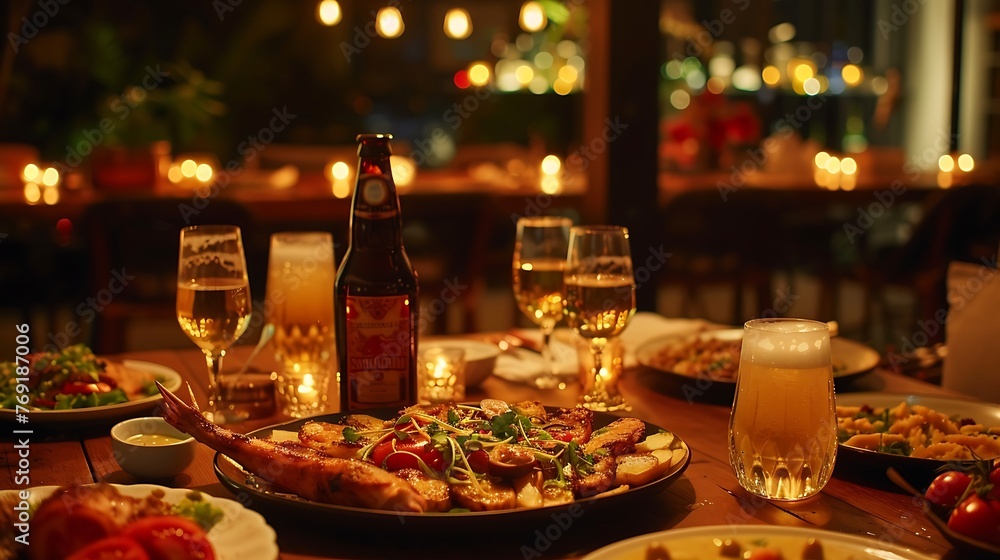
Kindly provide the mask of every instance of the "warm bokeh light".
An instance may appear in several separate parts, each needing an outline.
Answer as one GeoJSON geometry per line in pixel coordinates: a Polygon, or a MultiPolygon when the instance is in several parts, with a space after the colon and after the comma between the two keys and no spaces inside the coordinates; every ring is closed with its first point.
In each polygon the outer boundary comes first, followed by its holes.
{"type": "Polygon", "coordinates": [[[721,94],[725,88],[725,84],[724,80],[718,77],[710,77],[707,82],[706,87],[708,91],[714,94],[721,94]]]}
{"type": "Polygon", "coordinates": [[[957,164],[960,170],[964,172],[971,172],[974,168],[974,161],[973,157],[969,154],[961,154],[957,159],[957,164]]]}
{"type": "Polygon", "coordinates": [[[541,4],[536,1],[529,1],[524,3],[520,11],[519,22],[522,29],[528,32],[534,32],[542,30],[547,25],[547,18],[541,4]]]}
{"type": "Polygon", "coordinates": [[[558,156],[550,154],[544,157],[541,163],[541,169],[544,174],[551,175],[557,174],[561,168],[561,161],[558,156]]]}
{"type": "Polygon", "coordinates": [[[804,81],[802,86],[804,91],[807,95],[814,96],[820,92],[820,82],[814,77],[810,77],[804,81]]]}
{"type": "Polygon", "coordinates": [[[176,164],[172,164],[169,168],[167,174],[168,180],[172,183],[178,183],[182,181],[184,177],[181,171],[180,166],[176,164]]]}
{"type": "Polygon", "coordinates": [[[765,83],[770,86],[776,86],[780,80],[780,71],[774,66],[769,66],[765,67],[762,71],[762,78],[765,83]]]}
{"type": "Polygon", "coordinates": [[[852,157],[846,157],[841,160],[840,165],[841,171],[846,175],[852,175],[856,173],[858,169],[857,163],[852,157]]]}
{"type": "Polygon", "coordinates": [[[39,180],[40,169],[36,164],[30,163],[25,166],[23,171],[22,176],[25,181],[32,182],[39,180]]]}
{"type": "Polygon", "coordinates": [[[541,190],[547,194],[558,194],[562,189],[562,185],[560,180],[557,176],[547,175],[541,179],[541,190]]]}
{"type": "Polygon", "coordinates": [[[855,46],[851,46],[847,51],[848,60],[854,64],[858,64],[862,61],[864,54],[862,48],[855,46]]]}
{"type": "Polygon", "coordinates": [[[50,187],[55,186],[59,181],[59,172],[54,168],[50,167],[45,169],[42,175],[41,181],[44,186],[50,187]]]}
{"type": "Polygon", "coordinates": [[[666,78],[671,79],[678,79],[682,77],[682,72],[683,66],[681,61],[675,59],[667,62],[663,67],[663,72],[666,78]]]}
{"type": "Polygon", "coordinates": [[[329,26],[333,26],[340,22],[342,18],[342,12],[339,3],[335,0],[322,0],[317,7],[317,19],[324,25],[329,26]]]}
{"type": "Polygon", "coordinates": [[[446,35],[453,39],[466,39],[472,32],[472,25],[470,15],[465,9],[457,8],[453,8],[446,13],[444,23],[444,30],[446,35]]]}
{"type": "Polygon", "coordinates": [[[940,170],[946,173],[949,173],[953,171],[955,167],[955,161],[951,155],[946,154],[939,157],[938,164],[940,170]]]}
{"type": "Polygon", "coordinates": [[[350,173],[350,169],[347,163],[340,161],[338,161],[331,165],[331,173],[332,177],[336,180],[346,180],[350,173]]]}
{"type": "Polygon", "coordinates": [[[805,63],[799,63],[795,65],[792,73],[795,79],[801,82],[804,82],[809,79],[814,77],[815,71],[811,64],[805,63]]]}
{"type": "Polygon", "coordinates": [[[841,170],[841,164],[839,158],[831,156],[827,160],[824,167],[828,173],[834,174],[838,174],[841,170]]]}
{"type": "Polygon", "coordinates": [[[559,95],[567,95],[572,91],[573,87],[571,83],[565,81],[560,78],[555,80],[552,85],[553,91],[559,95]]]}
{"type": "Polygon", "coordinates": [[[558,78],[569,83],[572,83],[576,81],[578,77],[578,73],[577,69],[571,66],[567,65],[559,69],[558,78]]]}
{"type": "Polygon", "coordinates": [[[60,197],[60,193],[58,188],[54,187],[45,187],[42,191],[42,201],[47,205],[54,205],[58,203],[60,197]]]}
{"type": "Polygon", "coordinates": [[[678,110],[684,110],[690,105],[690,96],[686,90],[678,89],[671,93],[670,98],[671,105],[678,110]]]}
{"type": "Polygon", "coordinates": [[[856,86],[863,80],[863,73],[859,66],[852,64],[847,64],[842,68],[841,75],[845,83],[849,86],[856,86]]]}
{"type": "Polygon", "coordinates": [[[455,73],[453,80],[454,84],[460,89],[464,89],[468,88],[471,84],[468,77],[468,72],[465,70],[460,70],[455,73]]]}
{"type": "Polygon", "coordinates": [[[351,185],[348,181],[344,180],[334,180],[332,186],[332,194],[337,198],[346,198],[351,195],[352,189],[351,185]]]}
{"type": "Polygon", "coordinates": [[[41,200],[41,190],[37,184],[33,182],[29,182],[24,185],[24,197],[26,202],[31,205],[36,204],[41,200]]]}
{"type": "Polygon", "coordinates": [[[389,39],[398,37],[403,33],[405,26],[400,12],[397,8],[390,6],[379,9],[376,16],[376,31],[381,37],[389,39]]]}
{"type": "Polygon", "coordinates": [[[471,84],[478,87],[484,86],[488,84],[490,80],[491,74],[490,68],[485,63],[479,62],[471,64],[468,70],[468,77],[471,84]]]}
{"type": "Polygon", "coordinates": [[[853,174],[845,174],[840,177],[840,188],[845,191],[852,191],[856,187],[857,181],[857,175],[853,174]]]}
{"type": "Polygon", "coordinates": [[[769,40],[773,43],[780,43],[790,41],[795,37],[796,29],[791,23],[785,22],[774,26],[769,30],[768,35],[769,40]]]}
{"type": "Polygon", "coordinates": [[[950,188],[953,184],[954,180],[952,174],[947,172],[939,171],[937,174],[937,183],[939,187],[945,189],[950,188]]]}
{"type": "Polygon", "coordinates": [[[187,178],[194,178],[197,170],[197,164],[194,160],[190,159],[185,159],[181,164],[180,169],[183,176],[187,178]]]}
{"type": "Polygon", "coordinates": [[[756,91],[760,89],[761,85],[761,73],[756,70],[756,66],[745,66],[738,67],[733,73],[731,79],[734,87],[743,91],[756,91]]]}
{"type": "MultiPolygon", "coordinates": [[[[550,53],[542,51],[535,55],[534,60],[535,65],[540,69],[547,69],[551,67],[554,61],[554,57],[550,53]]],[[[564,44],[567,41],[563,41],[564,44]]]]}
{"type": "Polygon", "coordinates": [[[821,151],[816,154],[814,158],[814,162],[817,168],[825,168],[826,162],[830,159],[830,155],[826,151],[821,151]]]}
{"type": "Polygon", "coordinates": [[[417,169],[414,161],[407,157],[394,155],[390,157],[390,165],[394,182],[397,187],[405,188],[411,185],[414,181],[417,169]]]}
{"type": "Polygon", "coordinates": [[[208,182],[212,178],[213,174],[213,170],[211,166],[207,164],[203,163],[198,165],[196,169],[195,176],[199,181],[204,182],[208,182]]]}
{"type": "Polygon", "coordinates": [[[526,64],[520,64],[515,71],[515,77],[520,85],[528,86],[534,77],[534,72],[530,66],[526,64]]]}

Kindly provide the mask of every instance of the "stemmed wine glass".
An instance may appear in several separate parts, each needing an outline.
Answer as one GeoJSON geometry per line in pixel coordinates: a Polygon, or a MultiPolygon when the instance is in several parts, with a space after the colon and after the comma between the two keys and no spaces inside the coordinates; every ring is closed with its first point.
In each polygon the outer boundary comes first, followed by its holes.
{"type": "Polygon", "coordinates": [[[565,293],[564,274],[569,234],[572,222],[569,218],[553,216],[522,217],[517,221],[516,238],[512,268],[514,293],[518,306],[525,315],[541,328],[543,339],[542,349],[543,371],[534,381],[539,388],[551,388],[559,386],[560,382],[554,373],[550,341],[555,326],[563,318],[565,293]]]}
{"type": "Polygon", "coordinates": [[[205,355],[209,372],[209,401],[204,413],[207,418],[219,424],[245,419],[246,415],[227,410],[221,402],[219,373],[226,350],[247,330],[251,313],[251,304],[244,252],[240,230],[237,226],[211,225],[189,227],[181,229],[176,307],[179,324],[187,336],[201,348],[205,355]]]}
{"type": "Polygon", "coordinates": [[[579,226],[571,228],[565,273],[566,291],[565,304],[570,326],[589,342],[590,359],[588,364],[581,364],[581,404],[593,410],[610,411],[629,408],[617,387],[623,365],[621,357],[609,352],[609,346],[626,327],[635,310],[635,285],[627,229],[623,227],[601,225],[597,226],[579,226]]]}

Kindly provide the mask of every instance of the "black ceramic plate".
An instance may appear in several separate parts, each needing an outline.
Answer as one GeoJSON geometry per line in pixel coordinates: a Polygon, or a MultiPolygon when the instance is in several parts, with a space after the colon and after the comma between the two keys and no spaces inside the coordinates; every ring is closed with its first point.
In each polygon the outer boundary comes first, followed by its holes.
{"type": "MultiPolygon", "coordinates": [[[[216,454],[214,462],[216,474],[223,485],[238,495],[247,497],[252,501],[247,506],[256,509],[260,506],[292,514],[305,514],[310,520],[338,527],[411,533],[437,529],[456,531],[480,529],[493,531],[502,526],[528,526],[551,523],[555,516],[564,515],[579,517],[582,513],[622,506],[635,500],[647,498],[661,491],[680,477],[690,462],[691,454],[690,446],[684,445],[688,452],[682,464],[672,465],[668,473],[649,483],[617,494],[579,499],[571,503],[532,509],[527,508],[495,511],[459,513],[413,513],[378,510],[326,504],[307,500],[281,491],[243,470],[235,461],[220,453],[216,454]]],[[[297,420],[260,429],[247,434],[256,437],[266,437],[275,431],[297,431],[306,421],[338,422],[345,414],[338,413],[297,420]]],[[[605,413],[594,413],[594,429],[610,423],[620,417],[605,413]]],[[[388,419],[397,416],[397,409],[376,409],[363,411],[375,417],[388,419]]],[[[645,436],[665,430],[647,422],[645,436]]],[[[546,407],[551,412],[555,407],[546,407]]]]}

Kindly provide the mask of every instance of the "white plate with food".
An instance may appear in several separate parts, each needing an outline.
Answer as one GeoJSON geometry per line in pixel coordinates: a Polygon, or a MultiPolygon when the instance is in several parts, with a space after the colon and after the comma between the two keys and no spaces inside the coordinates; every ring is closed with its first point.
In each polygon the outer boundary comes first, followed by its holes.
{"type": "MultiPolygon", "coordinates": [[[[64,422],[93,422],[125,418],[151,408],[162,399],[155,387],[157,381],[173,391],[181,387],[181,377],[175,370],[159,364],[138,360],[125,360],[117,362],[95,356],[83,345],[67,347],[58,354],[49,354],[46,359],[31,362],[39,381],[32,381],[26,415],[30,424],[48,424],[64,422]]],[[[0,421],[15,422],[24,410],[18,407],[14,363],[0,363],[0,421]]]]}
{"type": "Polygon", "coordinates": [[[923,477],[948,463],[973,461],[977,457],[981,459],[991,459],[1000,456],[1000,405],[976,400],[951,397],[869,392],[837,394],[836,398],[840,454],[837,462],[852,461],[882,468],[892,466],[904,473],[923,477]]]}
{"type": "MultiPolygon", "coordinates": [[[[157,545],[148,543],[147,532],[155,532],[160,526],[148,525],[165,516],[179,517],[199,527],[209,527],[205,533],[217,560],[274,560],[279,558],[275,532],[260,514],[246,508],[238,502],[186,489],[177,489],[148,484],[120,485],[107,483],[72,487],[43,486],[27,489],[29,503],[33,516],[30,522],[31,546],[47,546],[51,556],[64,557],[69,550],[104,537],[124,537],[144,548],[157,545]],[[37,506],[57,490],[61,495],[46,512],[37,506]],[[88,531],[81,535],[73,518],[77,513],[86,517],[88,531]],[[62,507],[69,500],[87,509],[78,509],[62,507]]],[[[9,508],[19,503],[19,491],[9,490],[0,492],[0,507],[9,508]]],[[[13,543],[0,543],[0,547],[8,547],[13,543]]]]}
{"type": "MultiPolygon", "coordinates": [[[[735,385],[744,329],[720,329],[695,332],[687,335],[657,339],[643,344],[636,352],[638,362],[649,368],[685,378],[705,379],[723,384],[735,385]]],[[[831,341],[831,357],[835,380],[842,380],[869,372],[879,364],[880,356],[877,351],[865,344],[835,336],[831,341]]]]}
{"type": "Polygon", "coordinates": [[[747,558],[751,559],[792,558],[822,558],[826,560],[851,560],[863,558],[886,560],[936,560],[936,556],[927,555],[902,546],[884,543],[872,538],[810,528],[738,525],[719,525],[665,531],[643,535],[609,545],[587,555],[583,560],[646,560],[652,558],[669,558],[673,560],[694,560],[708,558],[747,558]],[[812,551],[812,555],[806,555],[807,550],[812,551]]]}

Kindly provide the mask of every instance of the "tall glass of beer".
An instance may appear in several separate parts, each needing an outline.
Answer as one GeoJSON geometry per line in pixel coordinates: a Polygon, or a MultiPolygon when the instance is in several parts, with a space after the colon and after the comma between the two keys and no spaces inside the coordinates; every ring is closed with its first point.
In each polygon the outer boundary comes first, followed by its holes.
{"type": "Polygon", "coordinates": [[[831,361],[829,329],[826,323],[800,319],[753,319],[745,324],[736,392],[732,409],[729,433],[730,463],[740,483],[747,491],[770,500],[790,501],[805,499],[817,494],[826,484],[833,472],[837,448],[837,431],[831,361]]]}
{"type": "Polygon", "coordinates": [[[274,342],[277,360],[281,366],[277,386],[283,413],[293,417],[303,417],[324,411],[328,400],[328,390],[334,349],[333,328],[334,261],[332,235],[322,232],[284,232],[271,235],[265,308],[268,322],[275,326],[274,342]]]}

